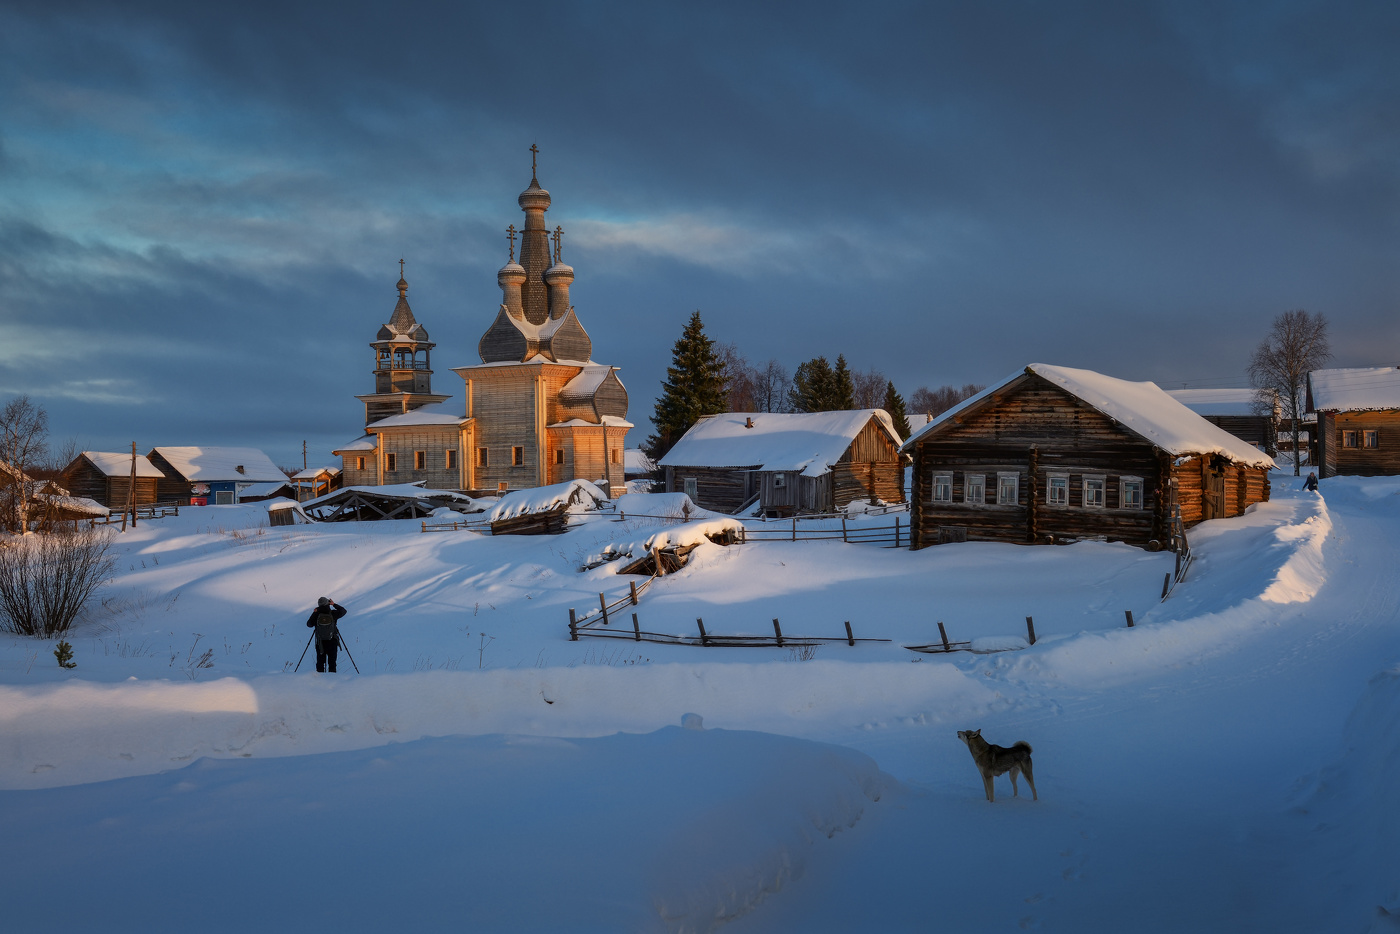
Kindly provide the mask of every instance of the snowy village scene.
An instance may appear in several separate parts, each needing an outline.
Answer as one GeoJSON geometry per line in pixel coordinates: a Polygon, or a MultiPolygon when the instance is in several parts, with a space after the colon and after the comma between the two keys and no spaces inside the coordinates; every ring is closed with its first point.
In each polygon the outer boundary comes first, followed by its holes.
{"type": "Polygon", "coordinates": [[[0,929],[9,932],[555,932],[883,934],[950,932],[1378,934],[1400,930],[1400,5],[1388,2],[1012,3],[751,4],[338,4],[0,3],[0,839],[13,864],[0,883],[0,929]]]}

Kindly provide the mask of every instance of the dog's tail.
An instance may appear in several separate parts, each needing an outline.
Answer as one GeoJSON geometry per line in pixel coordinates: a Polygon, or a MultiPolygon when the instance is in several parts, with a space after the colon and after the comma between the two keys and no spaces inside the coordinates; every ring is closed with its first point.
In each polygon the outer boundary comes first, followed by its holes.
{"type": "Polygon", "coordinates": [[[1014,750],[1022,750],[1027,754],[1033,753],[1033,750],[1030,744],[1024,741],[1017,741],[1011,748],[1014,750]]]}

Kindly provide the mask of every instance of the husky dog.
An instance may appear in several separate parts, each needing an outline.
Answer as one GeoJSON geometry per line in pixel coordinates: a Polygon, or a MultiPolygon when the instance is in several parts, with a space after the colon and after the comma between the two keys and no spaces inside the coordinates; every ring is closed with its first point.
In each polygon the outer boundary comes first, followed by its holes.
{"type": "Polygon", "coordinates": [[[959,731],[957,735],[968,747],[984,782],[986,797],[989,802],[994,802],[993,778],[1010,771],[1013,795],[1018,797],[1017,774],[1023,774],[1033,794],[1033,800],[1038,800],[1033,777],[1031,754],[1033,747],[1021,740],[1009,748],[991,744],[981,737],[980,729],[973,731],[959,731]]]}

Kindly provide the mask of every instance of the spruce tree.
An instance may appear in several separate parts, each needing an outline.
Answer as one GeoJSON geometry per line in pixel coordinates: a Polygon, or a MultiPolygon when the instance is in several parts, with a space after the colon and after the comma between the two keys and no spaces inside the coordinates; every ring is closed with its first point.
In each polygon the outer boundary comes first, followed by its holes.
{"type": "Polygon", "coordinates": [[[832,395],[833,373],[830,365],[824,356],[820,356],[799,364],[793,376],[792,386],[789,391],[789,408],[794,412],[811,412],[824,411],[829,408],[832,395]]]}
{"type": "Polygon", "coordinates": [[[884,410],[890,415],[895,430],[902,440],[907,440],[912,433],[907,418],[905,402],[900,394],[896,390],[891,380],[887,385],[883,406],[884,410]]]}
{"type": "Polygon", "coordinates": [[[838,355],[836,366],[832,372],[831,395],[825,410],[852,410],[856,409],[854,381],[843,354],[838,355]]]}
{"type": "Polygon", "coordinates": [[[699,310],[693,313],[673,349],[673,363],[667,370],[667,377],[662,386],[662,395],[656,399],[652,420],[657,432],[646,440],[647,454],[657,461],[664,456],[701,416],[723,413],[726,409],[722,363],[711,339],[705,335],[699,310]]]}

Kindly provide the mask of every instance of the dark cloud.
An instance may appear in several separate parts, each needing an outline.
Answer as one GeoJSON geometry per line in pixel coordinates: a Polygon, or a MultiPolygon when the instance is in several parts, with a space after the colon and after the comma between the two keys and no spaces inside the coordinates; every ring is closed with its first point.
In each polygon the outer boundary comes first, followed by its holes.
{"type": "Polygon", "coordinates": [[[47,401],[57,423],[108,447],[135,433],[163,443],[257,442],[285,460],[305,436],[326,450],[357,430],[355,394],[369,388],[367,341],[392,309],[398,257],[409,259],[410,301],[436,341],[437,389],[455,392],[448,366],[468,363],[499,299],[494,280],[532,141],[543,148],[541,171],[578,277],[573,295],[602,360],[620,365],[642,424],[684,318],[698,306],[713,333],[762,360],[844,352],[857,368],[879,365],[902,386],[992,380],[1034,358],[1160,380],[1241,380],[1248,353],[1275,313],[1300,306],[1330,315],[1340,364],[1399,359],[1400,73],[1393,47],[1400,17],[1394,4],[742,4],[674,9],[652,5],[16,4],[0,10],[0,325],[10,346],[33,341],[38,321],[65,346],[0,353],[0,386],[47,401]]]}

